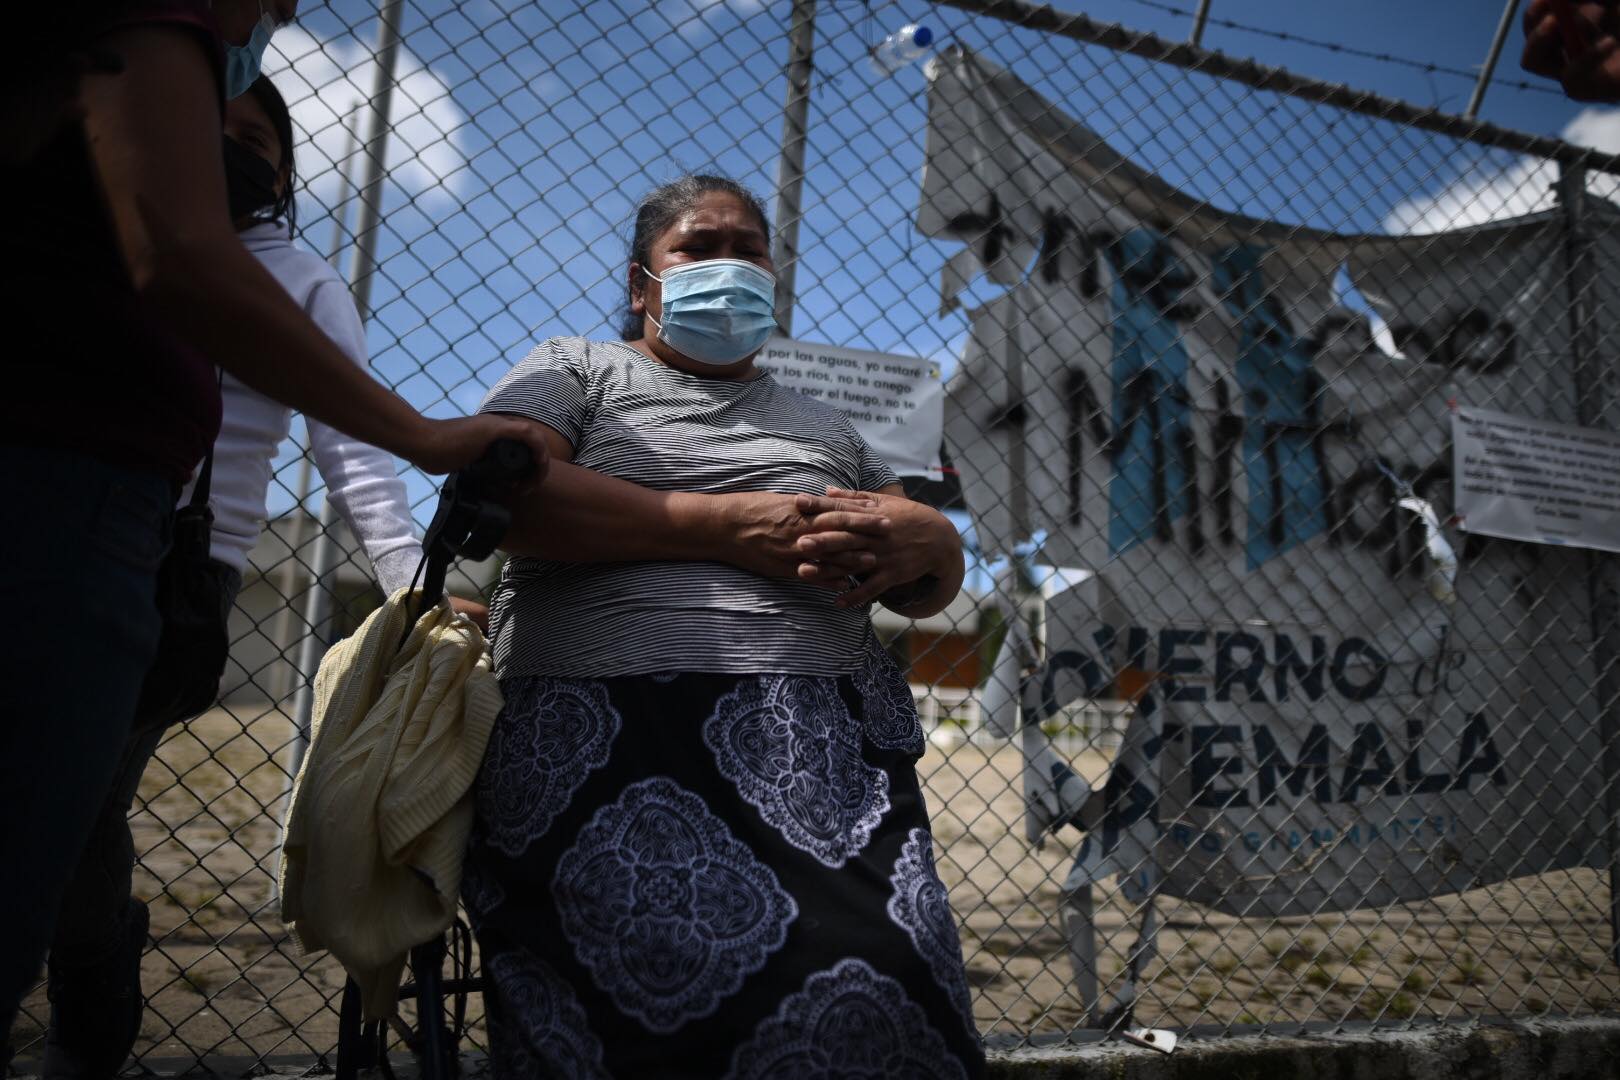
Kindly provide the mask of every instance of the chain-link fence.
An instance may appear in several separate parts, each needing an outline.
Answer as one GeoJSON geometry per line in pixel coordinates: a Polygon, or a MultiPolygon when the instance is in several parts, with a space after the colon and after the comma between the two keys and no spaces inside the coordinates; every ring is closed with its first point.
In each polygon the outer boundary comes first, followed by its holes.
{"type": "MultiPolygon", "coordinates": [[[[935,360],[948,379],[943,481],[916,485],[960,520],[972,553],[966,590],[943,615],[914,623],[878,612],[878,629],[909,673],[931,736],[920,766],[983,1032],[1013,1040],[1115,1021],[1240,1029],[1609,1010],[1617,1004],[1606,830],[1614,805],[1614,602],[1604,563],[1574,548],[1485,539],[1454,516],[1453,412],[1611,428],[1615,223],[1605,158],[1582,162],[1566,150],[1010,4],[876,6],[845,2],[355,3],[320,5],[277,35],[268,67],[297,121],[301,242],[332,258],[357,287],[375,374],[431,415],[464,414],[534,342],[555,335],[613,336],[624,300],[627,226],[639,195],[690,170],[727,173],[784,207],[793,338],[935,360]],[[934,31],[929,63],[874,63],[873,46],[908,19],[934,31]]],[[[350,631],[379,595],[294,431],[233,623],[234,659],[219,707],[170,733],[143,779],[134,817],[138,894],[153,903],[141,1058],[326,1056],[333,1050],[342,973],[329,958],[297,956],[276,915],[276,843],[320,644],[350,631]]],[[[48,1012],[42,991],[27,1001],[14,1043],[34,1054],[48,1012]]],[[[483,592],[495,568],[463,566],[452,592],[483,592]]],[[[432,510],[433,484],[407,476],[419,520],[432,510]]],[[[1572,484],[1571,511],[1608,495],[1572,484]]]]}

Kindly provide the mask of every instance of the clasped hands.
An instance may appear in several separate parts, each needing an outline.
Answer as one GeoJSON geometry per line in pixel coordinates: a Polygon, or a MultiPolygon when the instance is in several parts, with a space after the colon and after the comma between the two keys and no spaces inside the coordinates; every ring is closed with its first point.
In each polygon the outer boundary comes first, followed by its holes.
{"type": "Polygon", "coordinates": [[[731,561],[768,576],[803,580],[837,593],[839,607],[858,607],[880,598],[890,607],[903,607],[927,597],[930,577],[950,581],[960,576],[961,546],[956,528],[938,511],[903,496],[829,488],[823,496],[768,494],[738,496],[735,538],[739,556],[731,561]]]}

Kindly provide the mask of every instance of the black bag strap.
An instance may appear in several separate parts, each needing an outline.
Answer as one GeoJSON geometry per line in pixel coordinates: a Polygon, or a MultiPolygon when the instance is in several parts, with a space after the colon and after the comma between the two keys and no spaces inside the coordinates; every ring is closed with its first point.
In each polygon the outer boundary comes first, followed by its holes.
{"type": "Polygon", "coordinates": [[[211,477],[214,458],[214,451],[211,445],[204,458],[190,499],[187,504],[188,508],[195,509],[206,506],[210,495],[211,477]]]}
{"type": "MultiPolygon", "coordinates": [[[[205,507],[209,499],[214,458],[214,444],[211,443],[205,455],[191,496],[187,504],[190,509],[205,507]]],[[[222,392],[224,370],[219,368],[217,383],[222,392]]]]}

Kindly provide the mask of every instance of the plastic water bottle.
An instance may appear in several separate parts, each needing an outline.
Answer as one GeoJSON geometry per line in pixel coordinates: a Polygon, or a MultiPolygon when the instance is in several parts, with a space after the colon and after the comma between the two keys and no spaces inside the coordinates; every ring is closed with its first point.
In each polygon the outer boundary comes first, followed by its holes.
{"type": "Polygon", "coordinates": [[[894,73],[927,53],[934,40],[933,32],[927,27],[917,24],[907,24],[889,35],[872,50],[872,67],[878,75],[886,75],[894,73]]]}

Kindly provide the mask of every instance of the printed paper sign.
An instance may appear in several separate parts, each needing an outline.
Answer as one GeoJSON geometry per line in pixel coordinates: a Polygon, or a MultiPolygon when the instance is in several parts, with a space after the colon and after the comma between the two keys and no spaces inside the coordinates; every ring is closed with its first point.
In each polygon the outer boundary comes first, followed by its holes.
{"type": "Polygon", "coordinates": [[[921,475],[938,472],[943,410],[943,388],[937,364],[918,358],[784,339],[773,339],[755,361],[783,385],[836,407],[846,413],[868,445],[900,475],[921,475]]]}
{"type": "Polygon", "coordinates": [[[1474,407],[1459,407],[1453,415],[1455,506],[1460,527],[1470,532],[1516,540],[1620,552],[1620,434],[1544,421],[1474,407]]]}

